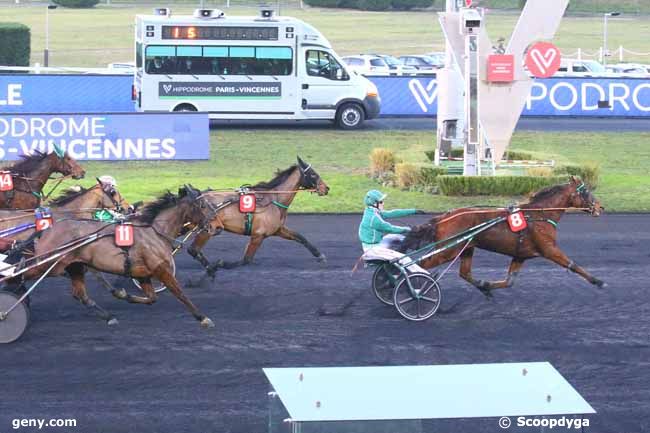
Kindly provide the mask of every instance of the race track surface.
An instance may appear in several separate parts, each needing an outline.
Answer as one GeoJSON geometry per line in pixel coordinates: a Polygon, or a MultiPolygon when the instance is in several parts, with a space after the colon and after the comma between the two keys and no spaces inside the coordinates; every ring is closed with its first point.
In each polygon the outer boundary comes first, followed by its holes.
{"type": "MultiPolygon", "coordinates": [[[[265,242],[253,266],[220,272],[214,281],[185,291],[216,324],[216,328],[204,331],[171,294],[165,292],[154,306],[131,305],[114,299],[89,275],[90,295],[120,318],[119,326],[108,327],[72,299],[67,279],[48,279],[33,298],[31,327],[19,342],[0,347],[0,432],[34,432],[38,429],[12,430],[13,418],[76,418],[77,428],[53,428],[40,431],[67,433],[134,432],[261,433],[267,431],[267,383],[261,368],[267,367],[396,365],[550,361],[596,410],[585,432],[638,433],[650,431],[650,285],[650,215],[609,215],[597,219],[584,215],[566,215],[560,224],[560,245],[570,257],[610,284],[604,291],[539,258],[526,264],[514,288],[496,292],[492,301],[458,278],[456,270],[443,281],[443,304],[438,314],[425,323],[410,323],[377,301],[369,289],[370,270],[350,272],[360,252],[355,233],[360,216],[291,215],[288,226],[306,235],[329,257],[326,266],[319,263],[299,244],[272,238],[265,242]]],[[[505,274],[508,258],[480,251],[475,257],[475,277],[499,279],[505,274]]],[[[444,421],[444,430],[432,422],[424,422],[425,432],[498,432],[497,419],[480,422],[444,421]]],[[[207,256],[234,259],[240,256],[246,238],[223,234],[210,242],[207,256]]],[[[183,251],[177,262],[181,282],[201,277],[199,266],[183,251]]],[[[425,221],[425,216],[405,220],[410,223],[425,221]]]]}

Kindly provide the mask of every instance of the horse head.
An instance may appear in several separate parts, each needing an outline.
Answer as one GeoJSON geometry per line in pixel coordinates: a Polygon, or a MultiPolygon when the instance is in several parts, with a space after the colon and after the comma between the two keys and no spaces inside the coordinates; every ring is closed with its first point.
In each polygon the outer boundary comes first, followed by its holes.
{"type": "Polygon", "coordinates": [[[328,185],[323,181],[318,173],[314,169],[311,165],[306,163],[298,155],[297,159],[298,163],[298,167],[300,171],[301,175],[301,179],[300,186],[309,189],[315,189],[319,196],[327,195],[330,189],[328,185]]]}
{"type": "MultiPolygon", "coordinates": [[[[122,197],[113,178],[111,181],[96,178],[97,182],[96,188],[100,190],[101,194],[99,198],[99,206],[109,208],[114,208],[117,212],[132,211],[135,209],[122,197]]],[[[109,177],[105,177],[107,180],[109,177]]]]}
{"type": "Polygon", "coordinates": [[[217,212],[213,205],[202,195],[201,191],[195,188],[191,184],[187,184],[179,189],[179,198],[186,198],[192,201],[192,214],[189,222],[194,226],[198,226],[202,230],[212,236],[222,229],[222,225],[217,217],[217,212]]]}
{"type": "Polygon", "coordinates": [[[52,162],[52,170],[62,174],[65,176],[71,176],[75,179],[82,179],[85,175],[85,171],[78,162],[74,159],[66,152],[62,150],[59,146],[55,144],[53,152],[48,156],[52,162]]]}
{"type": "Polygon", "coordinates": [[[604,209],[601,205],[600,201],[596,199],[585,183],[575,176],[571,176],[569,180],[569,188],[571,192],[569,206],[580,208],[588,208],[591,215],[598,218],[604,209]]]}

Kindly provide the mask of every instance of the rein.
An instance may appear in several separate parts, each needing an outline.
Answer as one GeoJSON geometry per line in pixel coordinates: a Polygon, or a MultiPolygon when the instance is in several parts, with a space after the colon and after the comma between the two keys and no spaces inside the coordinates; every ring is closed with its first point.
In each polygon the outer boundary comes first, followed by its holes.
{"type": "MultiPolygon", "coordinates": [[[[42,197],[42,201],[44,201],[48,200],[51,195],[60,185],[63,181],[74,176],[70,175],[65,175],[57,178],[57,182],[56,183],[51,189],[48,193],[43,196],[42,197]]],[[[43,184],[44,188],[45,184],[43,184]]]]}
{"type": "MultiPolygon", "coordinates": [[[[436,224],[440,224],[451,220],[455,218],[463,215],[474,214],[479,214],[501,212],[507,212],[509,208],[496,208],[492,210],[484,210],[466,211],[455,214],[436,222],[436,224]]],[[[517,209],[523,212],[534,212],[557,211],[567,211],[571,210],[582,211],[588,211],[591,209],[587,208],[563,207],[558,207],[556,208],[519,208],[517,209]]]]}

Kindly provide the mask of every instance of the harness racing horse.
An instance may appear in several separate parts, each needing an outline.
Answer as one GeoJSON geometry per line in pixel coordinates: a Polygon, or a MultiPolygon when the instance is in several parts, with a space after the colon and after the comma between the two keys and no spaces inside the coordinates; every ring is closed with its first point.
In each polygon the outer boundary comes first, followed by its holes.
{"type": "Polygon", "coordinates": [[[132,246],[123,248],[116,245],[115,232],[120,225],[88,220],[65,220],[57,222],[36,242],[35,257],[45,256],[64,246],[97,234],[100,238],[67,253],[54,265],[44,263],[25,273],[26,279],[38,278],[52,265],[50,276],[60,276],[67,272],[72,281],[72,293],[74,298],[93,310],[110,325],[118,323],[113,315],[99,306],[88,296],[84,279],[85,271],[89,267],[97,271],[136,278],[140,283],[145,296],[132,296],[123,289],[114,291],[113,296],[132,303],[153,304],[158,297],[151,284],[151,278],[159,279],[190,311],[203,327],[214,327],[212,321],[198,310],[183,292],[180,285],[173,275],[171,254],[176,238],[187,223],[196,225],[211,233],[212,229],[209,223],[214,217],[209,206],[199,196],[201,192],[187,186],[179,189],[179,195],[168,193],[144,207],[139,215],[132,219],[132,246]]]}
{"type": "MultiPolygon", "coordinates": [[[[517,233],[512,232],[505,221],[476,235],[465,244],[459,245],[427,258],[418,264],[425,268],[433,268],[453,260],[460,254],[460,276],[476,287],[485,295],[491,297],[491,290],[511,287],[525,261],[537,257],[543,257],[581,276],[591,283],[601,288],[606,287],[604,282],[594,277],[564,254],[556,244],[557,226],[566,209],[571,208],[587,209],[592,216],[598,217],[603,209],[598,201],[583,183],[571,176],[569,183],[546,188],[534,194],[528,203],[520,205],[520,209],[526,217],[527,228],[517,233]],[[512,257],[506,280],[492,281],[475,280],[472,274],[472,258],[475,247],[512,257]]],[[[418,249],[432,242],[442,240],[492,219],[505,216],[506,210],[485,210],[485,208],[460,208],[433,218],[427,223],[415,227],[407,235],[399,248],[401,252],[418,249]]]]}
{"type": "Polygon", "coordinates": [[[215,234],[219,234],[222,230],[251,237],[246,247],[243,260],[225,263],[220,260],[211,265],[201,251],[212,235],[200,231],[187,251],[205,267],[209,275],[213,276],[218,267],[230,268],[251,263],[256,252],[266,237],[278,236],[284,239],[295,241],[306,247],[312,255],[323,262],[327,258],[301,234],[291,230],[285,225],[288,214],[288,209],[299,190],[304,189],[315,190],[319,196],[328,195],[329,188],[312,166],[298,157],[297,164],[277,173],[272,180],[247,187],[248,192],[256,194],[256,210],[251,214],[242,213],[235,204],[239,202],[240,194],[231,192],[225,193],[207,190],[202,195],[215,209],[219,209],[213,222],[218,229],[215,234]]]}
{"type": "Polygon", "coordinates": [[[10,190],[0,192],[0,208],[9,209],[34,209],[40,205],[44,186],[53,173],[59,173],[66,177],[70,176],[77,180],[84,177],[85,171],[75,160],[55,145],[54,151],[48,154],[36,150],[29,156],[21,156],[22,160],[13,165],[0,170],[7,172],[2,176],[10,176],[14,187],[10,190]]]}

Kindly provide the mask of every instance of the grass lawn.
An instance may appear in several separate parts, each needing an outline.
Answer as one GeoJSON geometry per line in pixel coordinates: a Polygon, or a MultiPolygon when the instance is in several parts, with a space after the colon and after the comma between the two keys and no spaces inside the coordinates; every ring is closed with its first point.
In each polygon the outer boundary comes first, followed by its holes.
{"type": "MultiPolygon", "coordinates": [[[[228,129],[211,133],[212,157],[209,162],[84,163],[88,171],[86,185],[96,176],[110,173],[117,178],[120,191],[132,202],[153,197],[168,188],[175,189],[184,182],[190,182],[198,187],[227,188],[269,179],[277,169],[285,168],[295,162],[296,154],[311,163],[331,188],[330,194],[326,197],[300,193],[291,210],[306,212],[352,212],[360,210],[363,196],[368,189],[377,188],[377,184],[367,177],[369,151],[376,146],[392,148],[403,161],[422,162],[427,161],[423,151],[432,149],[434,134],[426,131],[363,131],[355,133],[336,131],[290,130],[259,130],[245,131],[228,129]]],[[[594,161],[601,164],[603,174],[596,195],[609,211],[650,211],[650,176],[647,169],[650,165],[650,134],[603,134],[522,132],[515,134],[512,148],[531,151],[537,156],[555,159],[560,162],[583,162],[594,161]]],[[[390,207],[414,207],[434,211],[475,204],[489,204],[506,205],[517,197],[450,197],[386,188],[390,196],[388,203],[390,207]]]]}
{"type": "MultiPolygon", "coordinates": [[[[410,54],[444,50],[444,41],[435,11],[403,12],[375,12],[329,9],[308,8],[304,9],[284,9],[282,13],[303,19],[318,28],[330,41],[339,54],[344,55],[362,52],[379,52],[391,54],[410,54]]],[[[102,67],[111,62],[133,60],[134,16],[139,13],[150,14],[153,7],[109,7],[102,5],[90,10],[60,8],[50,12],[50,61],[52,66],[73,66],[102,67]]],[[[569,16],[564,19],[555,41],[566,55],[574,55],[579,47],[592,55],[602,44],[602,16],[595,13],[584,17],[569,16]]],[[[624,15],[610,20],[608,44],[612,51],[622,45],[627,49],[639,53],[648,53],[647,36],[650,32],[650,16],[624,15]]],[[[0,22],[13,21],[25,24],[31,28],[32,40],[32,63],[41,62],[45,39],[45,9],[41,6],[25,6],[17,7],[11,3],[0,3],[0,22]]],[[[494,10],[488,14],[487,25],[492,40],[511,35],[519,13],[494,10]]],[[[249,15],[258,13],[255,8],[232,8],[226,11],[228,15],[249,15]]],[[[650,56],[626,55],[625,60],[650,63],[650,56]]],[[[190,7],[176,6],[173,14],[186,14],[192,12],[190,7]]],[[[210,8],[215,3],[209,1],[210,8]]]]}

